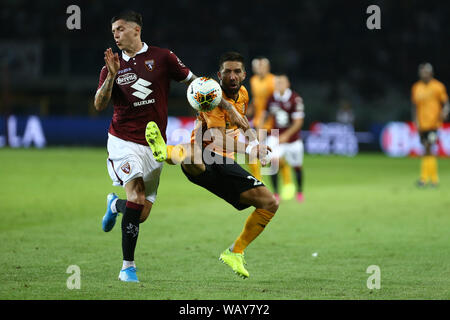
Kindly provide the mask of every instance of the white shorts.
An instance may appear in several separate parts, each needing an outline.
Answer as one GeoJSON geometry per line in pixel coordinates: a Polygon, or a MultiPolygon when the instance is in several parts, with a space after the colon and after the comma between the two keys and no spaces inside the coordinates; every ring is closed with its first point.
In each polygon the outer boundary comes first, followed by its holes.
{"type": "Polygon", "coordinates": [[[108,152],[107,167],[114,186],[124,186],[130,181],[139,177],[143,178],[145,186],[145,191],[146,199],[153,203],[155,203],[160,176],[163,166],[163,162],[157,162],[154,158],[150,147],[121,139],[108,133],[107,148],[108,152]]]}
{"type": "Polygon", "coordinates": [[[295,167],[299,167],[303,165],[304,149],[303,143],[300,139],[295,141],[291,143],[287,143],[279,144],[278,137],[270,136],[267,139],[267,144],[272,150],[272,158],[283,158],[287,161],[290,166],[295,167]]]}

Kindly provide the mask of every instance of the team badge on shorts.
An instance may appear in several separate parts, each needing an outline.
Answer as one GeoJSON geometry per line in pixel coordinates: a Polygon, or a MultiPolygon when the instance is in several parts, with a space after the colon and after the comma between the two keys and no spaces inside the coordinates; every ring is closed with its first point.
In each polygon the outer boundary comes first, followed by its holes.
{"type": "Polygon", "coordinates": [[[147,60],[146,59],[145,64],[149,71],[153,71],[154,65],[154,61],[152,58],[151,60],[147,60]]]}
{"type": "Polygon", "coordinates": [[[131,170],[130,165],[127,161],[126,163],[121,166],[121,170],[126,174],[129,174],[131,170]]]}

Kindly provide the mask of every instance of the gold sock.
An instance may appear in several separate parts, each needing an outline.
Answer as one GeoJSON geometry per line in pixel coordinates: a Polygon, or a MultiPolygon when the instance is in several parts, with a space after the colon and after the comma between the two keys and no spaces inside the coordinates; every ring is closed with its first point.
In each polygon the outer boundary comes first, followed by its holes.
{"type": "Polygon", "coordinates": [[[234,243],[233,248],[233,252],[242,253],[249,244],[263,231],[265,227],[270,221],[275,214],[271,212],[263,209],[257,209],[251,213],[247,219],[244,227],[240,235],[234,243]]]}
{"type": "Polygon", "coordinates": [[[260,182],[262,178],[261,176],[261,172],[260,163],[258,159],[258,162],[254,164],[249,164],[250,173],[257,179],[258,179],[260,182]]]}
{"type": "Polygon", "coordinates": [[[175,146],[171,145],[167,145],[167,157],[166,161],[167,163],[172,165],[181,163],[185,158],[186,156],[186,151],[182,145],[177,145],[175,146]]]}
{"type": "Polygon", "coordinates": [[[284,161],[280,161],[280,168],[283,185],[287,185],[292,183],[292,175],[291,177],[292,172],[291,167],[284,161]]]}
{"type": "Polygon", "coordinates": [[[437,184],[439,181],[438,175],[438,171],[437,158],[434,156],[430,156],[428,162],[428,170],[430,179],[433,184],[437,184]]]}
{"type": "Polygon", "coordinates": [[[423,158],[422,156],[421,162],[420,169],[421,167],[420,174],[420,181],[424,183],[427,183],[429,178],[428,161],[428,156],[424,156],[423,158]]]}

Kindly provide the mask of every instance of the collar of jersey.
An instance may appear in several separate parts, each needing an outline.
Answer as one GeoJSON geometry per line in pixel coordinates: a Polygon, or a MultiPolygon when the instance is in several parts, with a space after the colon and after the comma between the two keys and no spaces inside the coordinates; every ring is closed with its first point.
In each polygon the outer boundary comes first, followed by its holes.
{"type": "MultiPolygon", "coordinates": [[[[136,55],[146,52],[148,49],[148,45],[144,42],[143,41],[143,46],[140,51],[137,52],[136,55]]],[[[122,56],[123,60],[124,60],[128,62],[131,57],[130,58],[127,54],[126,55],[124,51],[122,51],[122,56]]]]}
{"type": "Polygon", "coordinates": [[[287,89],[286,89],[283,95],[280,95],[280,93],[276,91],[274,92],[274,96],[276,100],[284,102],[287,102],[290,98],[292,94],[292,90],[289,88],[287,89]]]}

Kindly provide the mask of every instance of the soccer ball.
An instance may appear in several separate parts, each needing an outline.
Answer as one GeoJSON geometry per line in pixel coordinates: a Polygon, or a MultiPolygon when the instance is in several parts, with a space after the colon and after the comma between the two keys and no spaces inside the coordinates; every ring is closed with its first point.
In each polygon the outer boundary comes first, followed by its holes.
{"type": "Polygon", "coordinates": [[[206,77],[200,77],[191,82],[187,90],[187,97],[188,101],[192,107],[198,111],[204,112],[213,110],[220,102],[222,98],[222,90],[219,84],[214,79],[206,77]]]}

